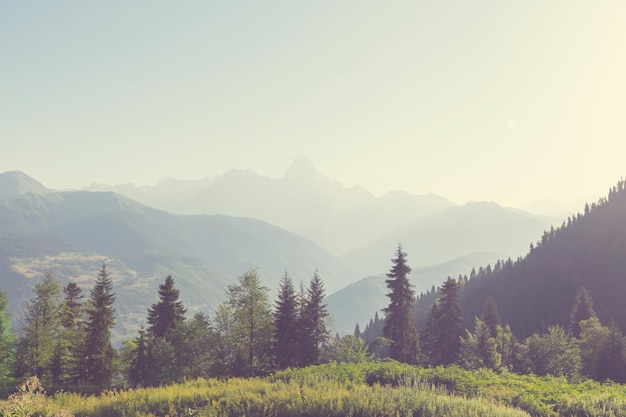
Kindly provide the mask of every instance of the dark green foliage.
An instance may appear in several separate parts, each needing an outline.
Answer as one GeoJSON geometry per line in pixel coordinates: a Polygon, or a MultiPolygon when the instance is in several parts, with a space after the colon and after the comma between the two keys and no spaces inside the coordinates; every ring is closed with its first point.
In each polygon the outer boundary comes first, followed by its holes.
{"type": "Polygon", "coordinates": [[[185,318],[186,309],[183,306],[182,301],[179,300],[179,290],[175,288],[172,276],[168,275],[165,279],[164,283],[159,285],[159,302],[152,305],[148,312],[148,316],[147,320],[149,325],[148,332],[157,337],[164,337],[167,332],[182,324],[185,318]]]}
{"type": "Polygon", "coordinates": [[[133,357],[129,371],[129,375],[128,377],[130,385],[134,387],[141,386],[151,386],[153,382],[152,373],[152,367],[148,341],[150,336],[147,336],[145,330],[141,329],[139,333],[139,336],[136,341],[136,346],[133,353],[133,357]]]}
{"type": "Polygon", "coordinates": [[[538,375],[545,375],[562,376],[572,380],[577,379],[580,374],[581,365],[580,352],[577,344],[575,340],[569,336],[561,326],[550,326],[546,334],[535,334],[527,339],[524,343],[527,351],[526,357],[527,359],[528,372],[538,375]]]}
{"type": "Polygon", "coordinates": [[[459,359],[459,363],[466,369],[472,369],[487,368],[495,370],[499,370],[502,365],[502,356],[498,350],[498,344],[496,339],[498,329],[496,329],[496,337],[491,336],[489,327],[481,320],[476,318],[474,334],[468,330],[466,336],[462,339],[459,359]]]}
{"type": "Polygon", "coordinates": [[[389,305],[383,310],[386,315],[383,330],[383,336],[391,341],[388,354],[391,358],[399,361],[413,364],[417,363],[419,355],[418,346],[418,335],[412,317],[411,311],[414,300],[414,292],[408,279],[411,269],[406,263],[406,254],[402,250],[402,246],[398,245],[396,256],[392,261],[392,266],[385,282],[390,291],[387,295],[390,300],[389,305]]]}
{"type": "Polygon", "coordinates": [[[599,380],[609,379],[613,381],[622,383],[626,381],[626,366],[624,362],[624,337],[614,321],[610,323],[608,330],[608,335],[604,340],[598,351],[596,367],[596,373],[595,377],[599,380]]]}
{"type": "Polygon", "coordinates": [[[459,297],[459,288],[457,283],[453,278],[449,278],[442,285],[439,290],[440,297],[432,307],[423,335],[424,346],[423,351],[426,356],[427,362],[433,365],[447,365],[455,363],[459,358],[461,343],[461,339],[465,334],[465,329],[463,321],[463,313],[459,297]]]}
{"type": "Polygon", "coordinates": [[[114,358],[115,352],[111,344],[111,330],[115,323],[113,304],[115,300],[112,281],[104,264],[99,272],[94,286],[91,291],[87,312],[85,347],[83,354],[83,379],[94,389],[99,391],[110,387],[114,371],[114,358]]]}
{"type": "Polygon", "coordinates": [[[584,286],[581,286],[576,296],[570,315],[570,332],[574,337],[579,338],[581,333],[580,322],[597,316],[593,308],[593,302],[588,292],[584,286]]]}
{"type": "Polygon", "coordinates": [[[78,383],[81,375],[81,360],[84,347],[85,313],[82,300],[82,290],[75,282],[70,282],[62,289],[65,296],[61,306],[61,310],[60,314],[62,327],[59,332],[54,354],[52,372],[52,381],[56,389],[70,389],[78,383]]]}
{"type": "Polygon", "coordinates": [[[324,303],[325,292],[322,280],[316,270],[308,288],[306,295],[301,306],[300,331],[300,366],[306,366],[314,364],[319,364],[321,360],[320,351],[321,347],[329,338],[328,324],[329,318],[329,314],[324,303]]]}
{"type": "Polygon", "coordinates": [[[496,338],[497,334],[497,327],[501,325],[501,322],[497,306],[493,298],[489,297],[485,303],[481,316],[482,321],[488,328],[490,337],[496,338]]]}
{"type": "Polygon", "coordinates": [[[300,330],[298,312],[298,303],[297,296],[292,281],[286,271],[280,282],[278,297],[275,303],[275,307],[273,315],[274,324],[273,349],[277,365],[279,369],[284,369],[288,367],[297,366],[299,358],[299,340],[300,330]]]}

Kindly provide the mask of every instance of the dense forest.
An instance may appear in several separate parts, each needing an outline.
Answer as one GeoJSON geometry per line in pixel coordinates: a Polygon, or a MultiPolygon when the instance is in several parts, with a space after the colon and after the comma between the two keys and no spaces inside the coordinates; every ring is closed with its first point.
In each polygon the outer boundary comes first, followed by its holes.
{"type": "Polygon", "coordinates": [[[111,342],[116,296],[110,274],[104,264],[87,299],[78,284],[71,282],[61,289],[60,281],[49,273],[34,286],[34,295],[26,302],[19,332],[11,330],[6,295],[0,290],[0,372],[3,396],[9,395],[18,383],[39,384],[49,392],[72,392],[96,394],[104,390],[155,387],[202,378],[244,377],[267,377],[287,368],[301,368],[328,363],[370,363],[377,360],[391,360],[421,367],[458,366],[470,371],[485,369],[496,374],[509,373],[561,377],[574,383],[587,377],[600,381],[626,382],[626,341],[621,332],[626,320],[626,310],[621,300],[626,264],[626,198],[625,181],[620,181],[599,203],[586,206],[584,213],[569,218],[561,227],[545,233],[525,258],[502,261],[454,279],[449,277],[440,287],[416,296],[409,281],[409,257],[398,244],[387,278],[389,305],[361,331],[357,324],[353,335],[334,335],[326,307],[324,283],[316,270],[307,286],[295,286],[287,271],[281,279],[278,293],[273,303],[253,267],[228,287],[227,299],[210,316],[200,312],[188,317],[173,278],[168,275],[155,291],[157,300],[147,311],[145,326],[134,339],[125,341],[119,349],[114,349],[111,342]]]}

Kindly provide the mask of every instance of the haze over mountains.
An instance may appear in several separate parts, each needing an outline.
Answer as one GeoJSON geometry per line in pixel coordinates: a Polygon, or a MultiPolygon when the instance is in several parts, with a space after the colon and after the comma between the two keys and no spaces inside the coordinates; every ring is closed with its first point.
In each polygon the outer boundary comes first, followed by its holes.
{"type": "Polygon", "coordinates": [[[394,190],[379,198],[359,187],[348,188],[319,174],[308,160],[299,157],[280,179],[259,176],[248,170],[233,170],[218,178],[193,181],[165,180],[153,187],[93,185],[82,191],[53,192],[24,173],[11,172],[0,175],[0,284],[10,294],[14,316],[19,314],[18,301],[28,296],[34,280],[48,270],[63,280],[76,279],[87,291],[103,261],[112,269],[118,294],[119,337],[130,334],[144,323],[146,310],[155,299],[157,285],[167,273],[173,275],[181,291],[181,297],[189,309],[210,312],[224,298],[227,285],[252,266],[257,267],[273,298],[279,277],[287,270],[295,282],[308,282],[316,268],[326,285],[329,311],[334,314],[337,331],[352,331],[357,320],[365,320],[385,305],[384,273],[388,270],[395,246],[401,241],[414,271],[412,278],[419,291],[441,282],[449,275],[457,275],[496,259],[524,254],[530,242],[557,221],[489,203],[475,203],[459,206],[442,197],[434,195],[418,196],[394,190]]]}
{"type": "Polygon", "coordinates": [[[93,184],[85,189],[95,191],[113,191],[160,209],[179,214],[221,214],[261,219],[306,237],[324,247],[334,254],[339,255],[374,241],[389,231],[417,218],[438,212],[443,209],[454,206],[452,202],[434,194],[419,196],[397,191],[392,191],[379,198],[358,186],[349,188],[318,173],[312,163],[304,157],[297,157],[282,178],[274,179],[256,174],[250,170],[234,169],[219,177],[198,181],[165,180],[152,187],[137,187],[131,184],[115,186],[93,184]]]}

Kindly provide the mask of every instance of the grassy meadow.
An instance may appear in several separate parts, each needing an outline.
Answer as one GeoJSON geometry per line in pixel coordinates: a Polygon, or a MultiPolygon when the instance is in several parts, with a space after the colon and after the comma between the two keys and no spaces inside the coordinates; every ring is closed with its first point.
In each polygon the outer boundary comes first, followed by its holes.
{"type": "Polygon", "coordinates": [[[626,388],[620,384],[603,384],[588,380],[572,383],[559,378],[497,373],[487,370],[467,371],[457,367],[422,368],[391,362],[370,362],[358,364],[333,363],[305,368],[286,370],[264,378],[201,379],[162,387],[106,392],[99,396],[60,393],[47,398],[35,387],[25,387],[8,401],[0,404],[4,416],[68,416],[87,417],[173,416],[240,417],[356,416],[364,417],[375,416],[493,416],[506,417],[539,416],[626,416],[626,388]]]}

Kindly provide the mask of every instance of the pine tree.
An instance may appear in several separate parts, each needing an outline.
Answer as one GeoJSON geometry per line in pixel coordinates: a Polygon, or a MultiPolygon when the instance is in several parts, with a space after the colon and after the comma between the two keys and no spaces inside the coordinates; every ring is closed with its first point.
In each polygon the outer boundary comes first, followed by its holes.
{"type": "Polygon", "coordinates": [[[570,315],[570,333],[576,338],[580,338],[581,331],[580,322],[597,316],[593,308],[593,302],[590,295],[584,286],[581,286],[576,296],[570,315]]]}
{"type": "Polygon", "coordinates": [[[37,376],[46,383],[50,382],[53,361],[57,339],[60,329],[60,306],[61,288],[57,279],[47,272],[42,280],[35,285],[35,296],[29,299],[26,305],[25,321],[26,325],[23,329],[23,334],[18,343],[18,374],[26,376],[37,376]]]}
{"type": "Polygon", "coordinates": [[[268,300],[268,288],[261,285],[258,273],[255,269],[251,269],[239,278],[237,283],[228,287],[229,298],[228,303],[233,316],[232,331],[233,340],[239,341],[232,366],[235,374],[240,367],[241,373],[246,376],[258,375],[268,372],[271,365],[272,313],[270,304],[268,300]]]}
{"type": "Polygon", "coordinates": [[[148,316],[147,320],[149,325],[148,332],[157,337],[161,337],[165,336],[167,332],[184,322],[186,310],[183,306],[182,301],[179,300],[179,290],[175,288],[172,276],[168,275],[165,279],[164,283],[159,285],[159,302],[152,305],[148,312],[148,316]]]}
{"type": "Polygon", "coordinates": [[[383,330],[384,337],[391,340],[389,352],[391,358],[403,362],[414,364],[418,362],[418,336],[411,311],[414,300],[414,292],[407,276],[412,270],[406,263],[406,253],[402,252],[402,248],[399,244],[396,253],[396,258],[392,260],[393,264],[385,282],[390,291],[387,295],[390,300],[388,307],[383,310],[386,315],[383,330]]]}
{"type": "Polygon", "coordinates": [[[307,290],[306,297],[303,302],[300,329],[301,327],[300,348],[301,353],[300,364],[304,366],[315,364],[319,364],[321,360],[320,350],[322,346],[329,338],[329,314],[326,306],[323,302],[325,297],[325,292],[323,283],[319,275],[317,270],[316,270],[307,290]]]}
{"type": "Polygon", "coordinates": [[[116,298],[112,290],[113,284],[106,266],[104,264],[99,272],[94,286],[91,291],[87,312],[85,350],[84,348],[83,377],[95,390],[101,390],[110,387],[114,370],[113,365],[115,352],[111,343],[111,330],[114,326],[115,321],[113,304],[116,298]]]}
{"type": "Polygon", "coordinates": [[[281,369],[297,365],[299,355],[298,346],[299,332],[297,296],[292,281],[286,271],[280,282],[278,297],[275,304],[274,317],[274,335],[273,339],[274,353],[278,367],[281,369]]]}
{"type": "Polygon", "coordinates": [[[60,318],[62,326],[57,343],[53,361],[52,374],[52,380],[56,387],[66,389],[72,385],[77,383],[81,373],[81,358],[84,346],[84,312],[82,300],[82,290],[75,282],[70,282],[62,289],[65,296],[61,305],[60,318]]]}
{"type": "Polygon", "coordinates": [[[450,365],[458,361],[461,345],[461,339],[465,333],[463,321],[463,316],[458,287],[458,285],[454,279],[449,278],[442,285],[439,290],[440,297],[431,309],[430,313],[424,333],[424,350],[429,363],[433,365],[450,365]]]}

